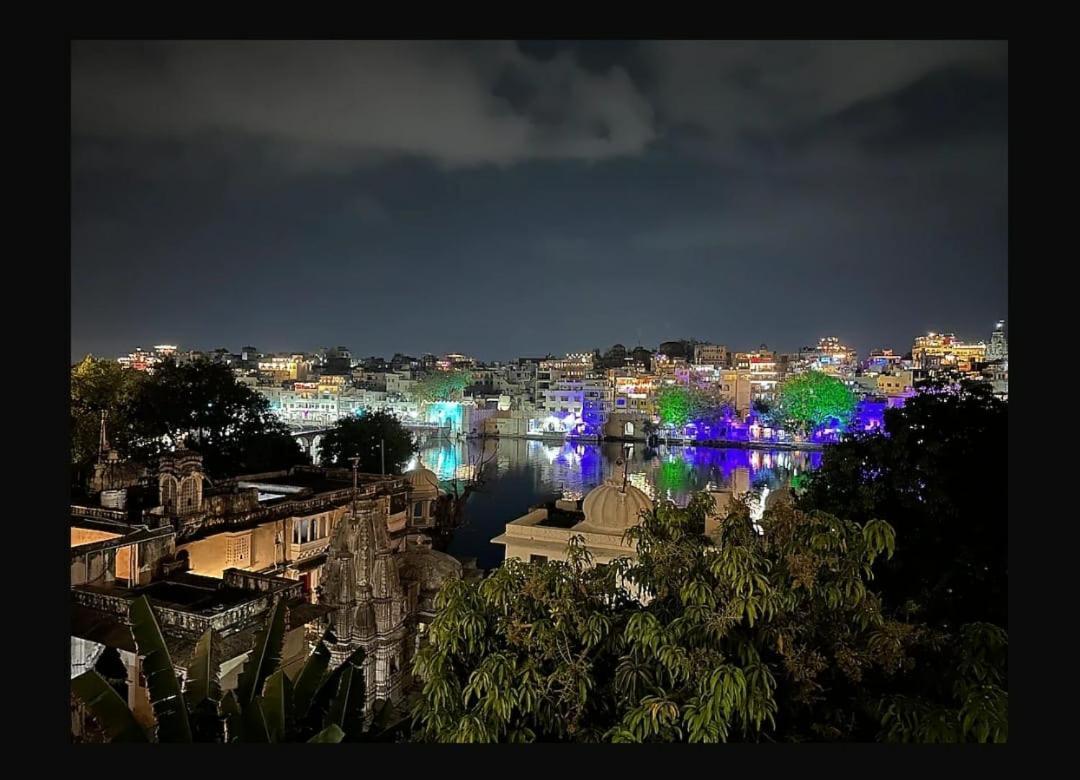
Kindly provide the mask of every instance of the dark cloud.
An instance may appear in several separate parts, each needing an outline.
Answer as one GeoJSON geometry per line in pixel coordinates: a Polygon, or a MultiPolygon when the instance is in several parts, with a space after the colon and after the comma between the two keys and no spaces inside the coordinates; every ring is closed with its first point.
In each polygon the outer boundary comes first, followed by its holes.
{"type": "Polygon", "coordinates": [[[339,169],[374,156],[417,155],[450,166],[490,163],[507,164],[529,159],[599,159],[641,152],[654,135],[651,106],[619,67],[599,73],[582,68],[567,51],[543,62],[526,56],[514,44],[494,42],[469,45],[432,42],[255,42],[76,43],[72,59],[72,120],[75,134],[91,136],[197,140],[224,133],[273,144],[278,160],[302,168],[339,169]],[[512,102],[492,88],[498,79],[515,78],[528,99],[512,102]],[[609,130],[602,136],[593,131],[598,122],[609,130]]]}
{"type": "Polygon", "coordinates": [[[500,43],[79,43],[73,49],[72,223],[73,353],[125,351],[136,343],[175,341],[205,347],[253,342],[266,349],[301,349],[341,342],[364,354],[460,350],[491,358],[690,336],[789,349],[831,332],[865,349],[883,344],[903,349],[920,329],[953,330],[977,338],[1007,313],[1007,44],[979,42],[614,42],[500,43]]]}

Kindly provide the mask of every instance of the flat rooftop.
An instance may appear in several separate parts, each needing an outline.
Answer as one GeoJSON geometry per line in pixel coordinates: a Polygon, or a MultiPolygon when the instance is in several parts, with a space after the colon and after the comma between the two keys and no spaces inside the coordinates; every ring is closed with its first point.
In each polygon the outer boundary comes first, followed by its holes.
{"type": "Polygon", "coordinates": [[[222,579],[184,573],[172,576],[168,579],[136,587],[126,587],[115,584],[88,584],[77,586],[82,590],[130,599],[146,596],[152,603],[179,611],[208,615],[217,613],[254,600],[262,596],[261,592],[238,588],[224,584],[222,579]]]}
{"type": "Polygon", "coordinates": [[[550,506],[545,508],[547,509],[547,517],[536,524],[538,527],[551,527],[563,529],[567,529],[571,528],[584,520],[584,513],[579,511],[570,511],[550,506]]]}

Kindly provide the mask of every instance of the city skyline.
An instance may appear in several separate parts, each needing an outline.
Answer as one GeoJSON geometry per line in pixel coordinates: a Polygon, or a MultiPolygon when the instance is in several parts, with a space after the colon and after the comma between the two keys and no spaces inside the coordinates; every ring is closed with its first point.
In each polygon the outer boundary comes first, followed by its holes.
{"type": "Polygon", "coordinates": [[[470,350],[483,361],[622,343],[629,347],[691,337],[754,348],[797,349],[809,334],[835,334],[861,352],[880,346],[899,348],[914,334],[945,329],[980,339],[1007,311],[1007,42],[893,42],[220,42],[185,42],[76,42],[72,49],[72,356],[121,354],[134,343],[243,344],[254,337],[282,352],[338,342],[363,355],[470,350]]]}
{"type": "MultiPolygon", "coordinates": [[[[612,347],[621,344],[629,351],[641,346],[656,354],[661,344],[685,341],[703,345],[723,346],[734,352],[753,352],[764,346],[778,354],[792,354],[804,349],[812,349],[819,343],[834,336],[823,336],[816,339],[809,339],[798,347],[782,348],[763,343],[750,346],[726,344],[721,341],[711,341],[693,338],[668,338],[654,344],[644,345],[617,342],[602,346],[555,351],[551,350],[535,354],[522,354],[492,358],[480,357],[466,350],[456,349],[438,352],[427,350],[408,352],[397,349],[380,353],[362,354],[341,342],[330,342],[314,347],[309,346],[295,349],[277,349],[271,346],[247,343],[239,347],[221,344],[214,347],[163,342],[153,343],[146,341],[130,346],[116,355],[98,354],[93,357],[110,359],[130,354],[132,350],[155,351],[162,347],[182,353],[193,353],[210,354],[222,349],[235,349],[235,355],[247,347],[255,347],[259,354],[268,356],[293,354],[312,355],[323,350],[347,349],[354,360],[362,360],[372,358],[387,358],[399,355],[415,358],[427,356],[446,356],[458,354],[479,360],[483,363],[504,363],[522,359],[533,359],[575,354],[597,350],[602,354],[612,347]]],[[[873,351],[881,349],[890,350],[900,355],[910,352],[914,339],[924,336],[948,334],[956,336],[958,342],[990,344],[992,339],[981,338],[978,334],[957,334],[947,328],[934,331],[925,331],[910,338],[905,346],[879,345],[865,351],[855,350],[856,355],[867,356],[873,351]]],[[[850,347],[851,342],[839,337],[838,343],[850,347]]],[[[994,326],[1003,326],[1006,321],[998,319],[994,326]]],[[[76,357],[73,352],[73,359],[80,359],[86,355],[76,357]]]]}

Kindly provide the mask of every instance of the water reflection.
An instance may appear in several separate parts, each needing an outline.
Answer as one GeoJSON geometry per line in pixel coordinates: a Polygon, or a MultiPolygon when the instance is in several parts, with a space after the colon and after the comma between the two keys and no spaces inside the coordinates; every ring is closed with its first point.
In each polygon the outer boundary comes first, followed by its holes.
{"type": "Polygon", "coordinates": [[[766,487],[773,491],[819,465],[821,452],[745,450],[696,447],[662,447],[658,450],[647,450],[642,445],[566,443],[559,444],[532,440],[485,440],[431,443],[420,450],[425,466],[435,472],[440,480],[465,479],[476,468],[484,469],[484,486],[471,496],[465,510],[465,524],[456,531],[448,552],[463,557],[476,557],[481,568],[492,568],[502,561],[502,548],[489,543],[508,522],[524,514],[530,506],[560,493],[570,498],[579,498],[609,477],[623,477],[623,466],[616,463],[625,457],[628,481],[651,496],[684,505],[694,492],[710,488],[732,488],[737,494],[766,487]]]}

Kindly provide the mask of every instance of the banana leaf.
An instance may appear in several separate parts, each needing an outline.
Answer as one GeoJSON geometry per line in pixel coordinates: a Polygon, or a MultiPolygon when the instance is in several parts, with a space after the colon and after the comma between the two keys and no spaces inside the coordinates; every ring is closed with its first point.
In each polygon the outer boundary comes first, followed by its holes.
{"type": "MultiPolygon", "coordinates": [[[[331,715],[335,701],[338,697],[341,679],[347,670],[353,670],[349,685],[351,696],[343,701],[362,710],[364,702],[364,686],[363,665],[365,654],[363,648],[357,648],[347,659],[325,678],[313,698],[308,717],[309,726],[315,729],[327,726],[335,721],[331,715]]],[[[353,736],[345,726],[339,723],[349,737],[353,736]]]]}
{"type": "Polygon", "coordinates": [[[295,712],[297,721],[301,721],[307,718],[312,703],[319,687],[326,675],[330,660],[330,653],[323,638],[306,661],[296,681],[294,688],[294,698],[295,712]]]}
{"type": "Polygon", "coordinates": [[[330,704],[327,725],[336,724],[352,739],[359,739],[363,729],[363,712],[365,701],[365,689],[362,670],[349,665],[344,670],[339,680],[337,692],[330,704]]]}
{"type": "Polygon", "coordinates": [[[285,629],[285,614],[286,606],[284,600],[279,598],[274,608],[271,619],[258,631],[253,647],[238,681],[237,698],[239,704],[245,711],[248,706],[261,692],[266,679],[278,668],[282,659],[285,629]]]}
{"type": "Polygon", "coordinates": [[[244,734],[243,741],[250,743],[269,743],[273,741],[262,705],[262,697],[256,697],[244,710],[244,734]]]}
{"type": "Polygon", "coordinates": [[[148,600],[144,595],[131,602],[130,610],[131,628],[138,653],[141,658],[152,705],[158,725],[158,741],[187,743],[192,741],[187,709],[170,655],[156,619],[148,600]]]}
{"type": "Polygon", "coordinates": [[[112,741],[121,742],[148,742],[147,735],[138,723],[127,704],[100,674],[92,669],[71,680],[71,690],[75,695],[90,711],[112,741]]]}
{"type": "Polygon", "coordinates": [[[308,740],[309,743],[340,743],[344,737],[344,732],[336,724],[332,724],[308,740]]]}
{"type": "Polygon", "coordinates": [[[294,723],[294,694],[293,685],[283,670],[279,669],[266,681],[265,694],[261,702],[267,725],[272,741],[278,742],[285,741],[287,736],[292,732],[294,723]]]}
{"type": "Polygon", "coordinates": [[[189,711],[205,701],[218,702],[221,697],[218,656],[212,629],[208,629],[198,640],[192,662],[189,669],[184,691],[189,711]]]}
{"type": "Polygon", "coordinates": [[[233,691],[227,691],[221,700],[220,711],[225,721],[228,742],[239,742],[244,741],[244,726],[243,713],[233,691]]]}

